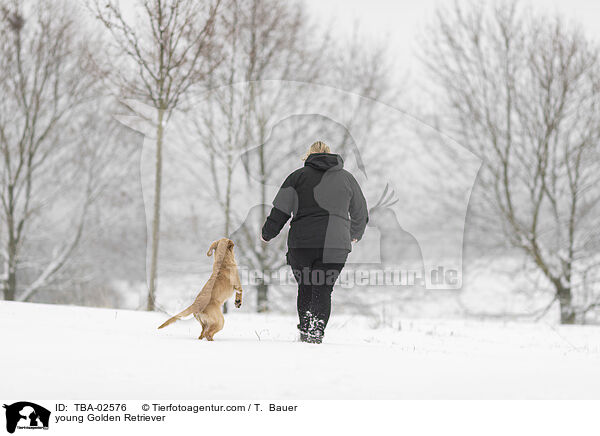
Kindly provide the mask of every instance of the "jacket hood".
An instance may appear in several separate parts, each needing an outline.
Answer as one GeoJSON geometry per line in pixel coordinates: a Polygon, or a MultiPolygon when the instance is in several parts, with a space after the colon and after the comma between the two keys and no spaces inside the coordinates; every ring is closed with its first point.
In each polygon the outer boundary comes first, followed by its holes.
{"type": "Polygon", "coordinates": [[[337,154],[327,153],[313,153],[308,156],[305,162],[305,166],[308,166],[318,170],[324,171],[331,170],[339,170],[343,168],[343,160],[341,156],[337,154]]]}

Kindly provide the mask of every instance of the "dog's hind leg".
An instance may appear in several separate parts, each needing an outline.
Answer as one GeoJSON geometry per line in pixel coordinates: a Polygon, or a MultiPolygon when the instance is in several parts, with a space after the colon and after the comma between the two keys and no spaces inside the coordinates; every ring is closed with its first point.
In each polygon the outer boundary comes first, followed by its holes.
{"type": "Polygon", "coordinates": [[[207,339],[212,341],[215,334],[222,330],[224,325],[224,317],[220,310],[217,310],[214,315],[216,319],[214,321],[207,335],[207,338],[210,337],[210,339],[207,339]]]}
{"type": "Polygon", "coordinates": [[[202,330],[200,335],[197,339],[202,340],[206,335],[207,330],[205,322],[203,322],[201,315],[202,314],[194,314],[194,316],[201,325],[202,326],[202,330]]]}
{"type": "Polygon", "coordinates": [[[207,327],[207,331],[205,336],[208,341],[213,341],[214,339],[214,334],[219,330],[217,330],[215,325],[213,324],[209,324],[211,325],[207,327]]]}

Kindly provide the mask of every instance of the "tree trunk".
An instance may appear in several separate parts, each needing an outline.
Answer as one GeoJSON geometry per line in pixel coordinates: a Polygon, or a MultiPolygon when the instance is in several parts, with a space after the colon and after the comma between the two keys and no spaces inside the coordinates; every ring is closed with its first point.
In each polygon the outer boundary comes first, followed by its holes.
{"type": "Polygon", "coordinates": [[[257,287],[257,312],[268,312],[268,286],[262,279],[257,287]]]}
{"type": "Polygon", "coordinates": [[[557,289],[557,293],[560,307],[560,320],[561,324],[575,324],[576,319],[575,315],[575,311],[572,305],[572,296],[571,289],[561,286],[557,289]]]}
{"type": "MultiPolygon", "coordinates": [[[[232,173],[232,169],[231,158],[228,158],[227,171],[227,179],[225,195],[225,237],[230,238],[230,213],[231,203],[232,173]]],[[[226,300],[223,305],[223,313],[228,313],[228,306],[226,300]]]]}
{"type": "MultiPolygon", "coordinates": [[[[264,154],[264,145],[259,148],[261,184],[260,188],[261,190],[261,223],[264,223],[266,219],[266,180],[264,154]]],[[[257,287],[257,312],[268,312],[268,286],[265,282],[263,277],[257,287]]],[[[261,243],[259,255],[258,257],[261,270],[263,274],[266,269],[265,261],[267,254],[266,252],[267,248],[265,243],[261,243]]]]}
{"type": "Polygon", "coordinates": [[[160,108],[158,111],[158,121],[156,147],[156,162],[155,181],[153,215],[152,240],[151,255],[151,262],[149,284],[149,289],[147,303],[147,311],[153,311],[155,307],[155,296],[157,288],[157,269],[159,241],[160,219],[161,182],[162,176],[162,156],[163,134],[163,127],[164,109],[160,108]]]}
{"type": "Polygon", "coordinates": [[[17,259],[17,244],[15,234],[15,216],[14,212],[15,208],[14,203],[14,185],[9,184],[7,191],[8,191],[8,213],[7,219],[8,241],[7,247],[6,272],[6,280],[4,290],[4,300],[14,301],[16,296],[17,279],[16,275],[17,259]]]}
{"type": "Polygon", "coordinates": [[[5,286],[4,293],[4,299],[8,301],[14,301],[16,294],[16,286],[17,282],[16,277],[16,271],[14,266],[10,264],[12,262],[8,261],[8,270],[7,275],[8,275],[5,286]]]}

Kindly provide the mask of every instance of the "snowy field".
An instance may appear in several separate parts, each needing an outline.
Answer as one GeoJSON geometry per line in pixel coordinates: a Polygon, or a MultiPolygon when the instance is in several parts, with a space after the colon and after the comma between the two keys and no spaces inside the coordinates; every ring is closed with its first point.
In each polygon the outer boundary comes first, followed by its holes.
{"type": "Polygon", "coordinates": [[[369,320],[333,314],[323,345],[296,343],[295,318],[290,316],[230,313],[226,315],[225,327],[212,343],[196,340],[201,328],[195,319],[180,321],[160,331],[155,328],[167,318],[166,314],[22,303],[0,302],[0,335],[2,347],[0,386],[4,398],[69,399],[228,399],[243,398],[266,399],[469,399],[497,398],[538,399],[600,398],[600,327],[446,320],[401,320],[399,328],[369,328],[369,320]]]}

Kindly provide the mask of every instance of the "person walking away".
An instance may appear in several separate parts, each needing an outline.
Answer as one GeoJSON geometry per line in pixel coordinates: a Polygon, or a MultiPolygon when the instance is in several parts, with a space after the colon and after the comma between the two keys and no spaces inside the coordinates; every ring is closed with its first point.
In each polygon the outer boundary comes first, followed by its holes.
{"type": "Polygon", "coordinates": [[[262,228],[261,238],[265,243],[277,236],[291,217],[290,229],[287,242],[288,250],[286,254],[287,262],[291,267],[298,286],[297,307],[299,319],[298,327],[301,342],[318,343],[322,342],[331,311],[331,296],[335,282],[344,266],[352,245],[362,239],[368,220],[368,210],[366,201],[358,183],[351,173],[344,169],[342,156],[333,153],[325,143],[318,141],[311,145],[304,159],[304,166],[291,173],[284,181],[273,202],[273,206],[262,228]]]}

